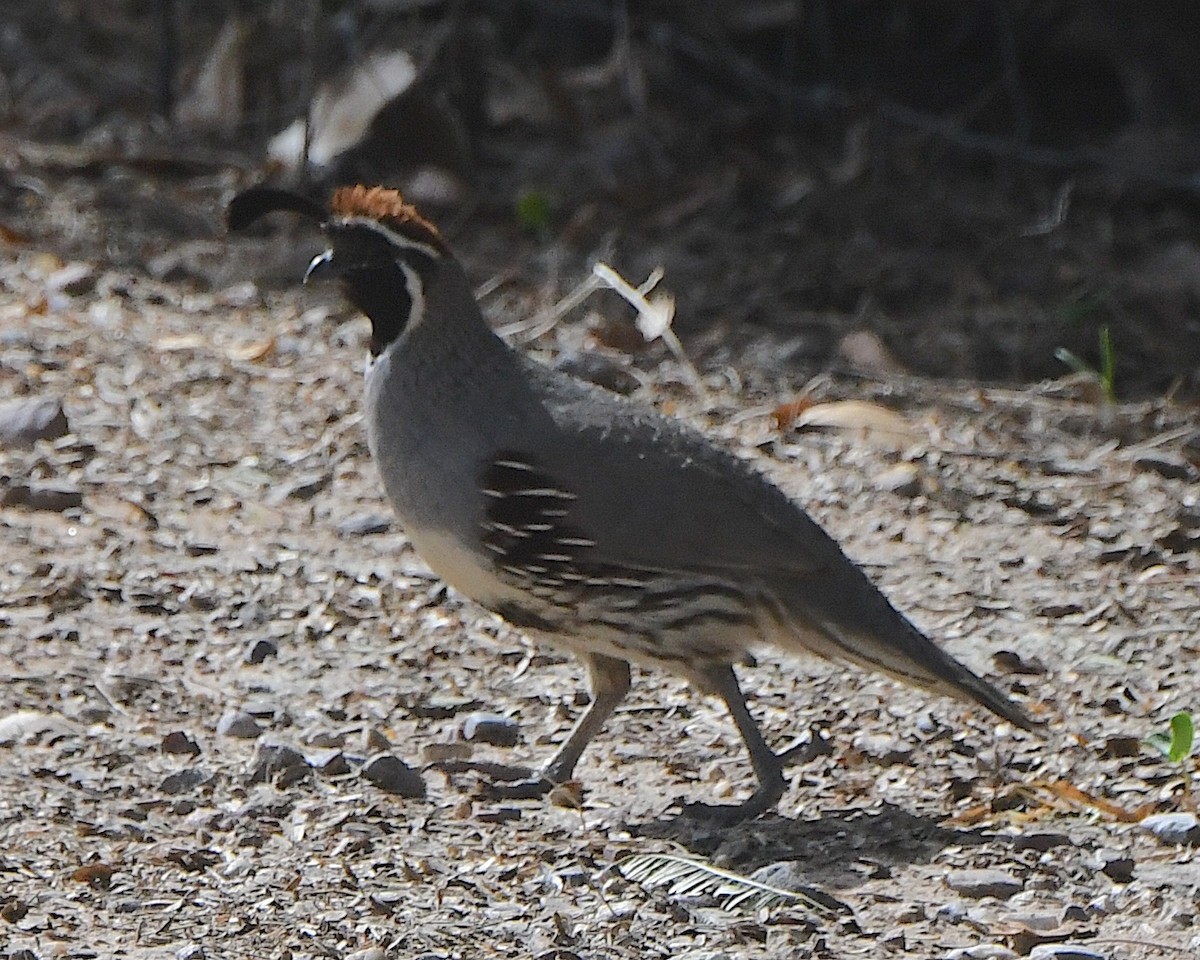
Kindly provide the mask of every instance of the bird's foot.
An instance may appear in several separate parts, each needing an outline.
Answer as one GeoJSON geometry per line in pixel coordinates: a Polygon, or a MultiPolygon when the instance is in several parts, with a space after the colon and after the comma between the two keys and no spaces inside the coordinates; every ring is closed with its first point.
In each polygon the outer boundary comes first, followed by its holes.
{"type": "Polygon", "coordinates": [[[686,803],[683,808],[684,816],[699,821],[719,826],[730,826],[756,818],[774,809],[784,790],[784,783],[781,775],[778,780],[773,780],[760,786],[754,794],[741,804],[729,805],[713,805],[701,803],[686,803]]]}
{"type": "Polygon", "coordinates": [[[489,800],[517,800],[536,799],[550,794],[557,789],[566,789],[569,795],[579,792],[576,781],[556,775],[549,769],[539,772],[527,767],[486,761],[463,759],[451,759],[431,763],[429,767],[449,774],[462,773],[477,773],[484,779],[479,788],[480,795],[489,800]]]}
{"type": "Polygon", "coordinates": [[[536,799],[546,796],[556,785],[544,776],[530,772],[530,775],[523,778],[501,781],[495,780],[482,784],[480,791],[484,798],[498,800],[521,800],[536,799]]]}

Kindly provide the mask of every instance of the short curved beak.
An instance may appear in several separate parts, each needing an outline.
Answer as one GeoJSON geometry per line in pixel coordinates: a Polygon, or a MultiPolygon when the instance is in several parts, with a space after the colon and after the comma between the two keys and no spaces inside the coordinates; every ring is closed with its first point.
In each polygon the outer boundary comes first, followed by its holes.
{"type": "Polygon", "coordinates": [[[303,282],[307,284],[312,280],[323,280],[336,275],[337,271],[334,264],[334,250],[329,249],[313,258],[304,274],[303,282]]]}

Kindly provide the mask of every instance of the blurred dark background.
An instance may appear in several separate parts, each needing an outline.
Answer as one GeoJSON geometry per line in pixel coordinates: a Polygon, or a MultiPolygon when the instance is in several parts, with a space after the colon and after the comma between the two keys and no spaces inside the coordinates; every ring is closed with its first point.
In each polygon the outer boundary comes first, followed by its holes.
{"type": "Polygon", "coordinates": [[[680,304],[675,328],[700,362],[740,358],[798,374],[845,364],[1011,383],[1064,375],[1061,347],[1100,369],[1108,337],[1123,397],[1200,391],[1200,73],[1200,11],[1191,3],[785,0],[614,2],[375,0],[6,0],[0,19],[0,234],[12,250],[35,247],[205,289],[234,280],[220,256],[220,208],[234,189],[269,179],[321,196],[337,183],[364,180],[399,185],[439,221],[478,282],[523,284],[559,295],[604,257],[635,282],[660,263],[680,304]],[[369,101],[353,130],[336,130],[354,88],[369,101]],[[886,356],[863,357],[862,334],[886,356]]]}

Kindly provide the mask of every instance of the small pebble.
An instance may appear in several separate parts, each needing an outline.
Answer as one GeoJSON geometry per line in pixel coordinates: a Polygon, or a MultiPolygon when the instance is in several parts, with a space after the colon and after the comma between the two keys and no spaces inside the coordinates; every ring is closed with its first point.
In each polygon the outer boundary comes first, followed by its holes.
{"type": "Polygon", "coordinates": [[[1140,826],[1158,838],[1161,842],[1172,845],[1200,843],[1200,821],[1194,813],[1165,813],[1148,816],[1140,822],[1140,826]]]}
{"type": "Polygon", "coordinates": [[[958,870],[946,876],[946,884],[960,895],[973,898],[991,897],[1005,899],[1019,892],[1024,884],[1007,872],[992,869],[958,870]]]}
{"type": "Polygon", "coordinates": [[[257,719],[278,720],[284,716],[284,712],[278,702],[264,699],[250,699],[243,704],[243,712],[257,719]]]}
{"type": "Polygon", "coordinates": [[[441,763],[451,760],[466,760],[472,756],[473,749],[470,744],[462,742],[453,742],[451,743],[431,743],[423,746],[421,752],[423,761],[427,763],[441,763]]]}
{"type": "Polygon", "coordinates": [[[90,292],[95,288],[96,278],[94,268],[89,264],[78,261],[66,264],[45,278],[45,288],[52,291],[60,291],[72,296],[79,296],[90,292]]]}
{"type": "Polygon", "coordinates": [[[1140,756],[1143,746],[1141,738],[1130,736],[1109,736],[1105,741],[1102,754],[1105,758],[1126,758],[1140,756]]]}
{"type": "Polygon", "coordinates": [[[193,767],[168,775],[160,785],[160,790],[166,795],[177,795],[188,792],[212,779],[211,774],[199,767],[193,767]]]}
{"type": "Polygon", "coordinates": [[[305,755],[305,759],[308,765],[324,776],[341,776],[350,772],[350,765],[343,751],[338,748],[310,749],[305,755]]]}
{"type": "Polygon", "coordinates": [[[378,512],[366,512],[355,514],[339,522],[336,527],[338,534],[344,537],[373,535],[385,533],[390,529],[392,522],[390,515],[378,512]]]}
{"type": "Polygon", "coordinates": [[[374,726],[365,730],[364,744],[367,753],[386,753],[391,749],[392,743],[385,734],[374,726]]]}
{"type": "Polygon", "coordinates": [[[285,789],[311,776],[312,771],[302,754],[292,746],[279,743],[265,743],[259,742],[256,751],[256,764],[249,777],[249,782],[253,784],[274,782],[280,789],[285,789]]]}
{"type": "Polygon", "coordinates": [[[263,733],[263,728],[254,717],[247,713],[238,711],[227,711],[219,720],[217,726],[217,733],[222,736],[246,739],[255,739],[263,733]]]}
{"type": "Polygon", "coordinates": [[[803,872],[802,864],[798,861],[783,860],[770,863],[758,868],[749,876],[751,880],[781,889],[792,891],[806,890],[810,885],[803,872]]]}
{"type": "Polygon", "coordinates": [[[460,719],[459,732],[462,739],[466,741],[487,743],[498,746],[509,747],[513,746],[519,741],[519,725],[510,718],[501,715],[486,713],[472,713],[460,719]]]}
{"type": "Polygon", "coordinates": [[[981,944],[970,947],[951,950],[946,956],[946,960],[1012,960],[1018,956],[1014,951],[1000,944],[981,944]]]}
{"type": "Polygon", "coordinates": [[[162,752],[168,754],[198,756],[201,752],[201,748],[195,740],[183,731],[174,731],[164,736],[161,745],[162,752]]]}
{"type": "Polygon", "coordinates": [[[277,655],[278,649],[275,643],[268,639],[260,638],[249,643],[245,653],[245,661],[250,664],[257,665],[262,663],[269,658],[277,655]]]}
{"type": "Polygon", "coordinates": [[[275,497],[276,501],[291,499],[306,501],[311,499],[331,484],[333,476],[327,472],[303,475],[286,484],[275,497]]]}
{"type": "Polygon", "coordinates": [[[1046,852],[1052,849],[1070,845],[1070,838],[1065,834],[1050,832],[1038,832],[1040,833],[1019,834],[1012,837],[1012,845],[1015,850],[1034,850],[1040,852],[1046,852]]]}
{"type": "Polygon", "coordinates": [[[1130,883],[1134,877],[1135,861],[1130,857],[1118,856],[1106,860],[1101,868],[1102,872],[1115,882],[1120,883],[1130,883]]]}
{"type": "Polygon", "coordinates": [[[1109,960],[1108,956],[1090,949],[1081,945],[1065,943],[1057,944],[1044,944],[1033,947],[1028,956],[1032,960],[1109,960]]]}
{"type": "Polygon", "coordinates": [[[968,912],[966,906],[961,903],[949,903],[943,905],[938,908],[935,915],[935,919],[939,921],[950,922],[958,922],[966,918],[968,912]]]}
{"type": "Polygon", "coordinates": [[[426,795],[425,784],[419,773],[391,753],[377,755],[369,760],[363,768],[362,775],[365,779],[386,792],[409,798],[423,799],[426,795]]]}

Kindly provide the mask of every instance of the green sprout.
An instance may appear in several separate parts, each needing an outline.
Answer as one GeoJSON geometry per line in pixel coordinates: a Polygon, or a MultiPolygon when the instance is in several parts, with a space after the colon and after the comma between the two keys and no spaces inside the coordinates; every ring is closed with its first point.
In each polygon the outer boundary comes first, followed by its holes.
{"type": "Polygon", "coordinates": [[[1109,325],[1104,325],[1099,330],[1100,370],[1096,369],[1072,351],[1064,347],[1057,348],[1054,354],[1055,358],[1069,367],[1077,373],[1085,374],[1095,379],[1100,385],[1106,400],[1111,403],[1116,403],[1116,353],[1109,325]]]}
{"type": "Polygon", "coordinates": [[[1172,763],[1181,763],[1192,755],[1195,744],[1195,733],[1193,720],[1190,712],[1180,711],[1170,718],[1169,731],[1160,731],[1152,734],[1145,738],[1145,742],[1160,753],[1172,763]]]}

